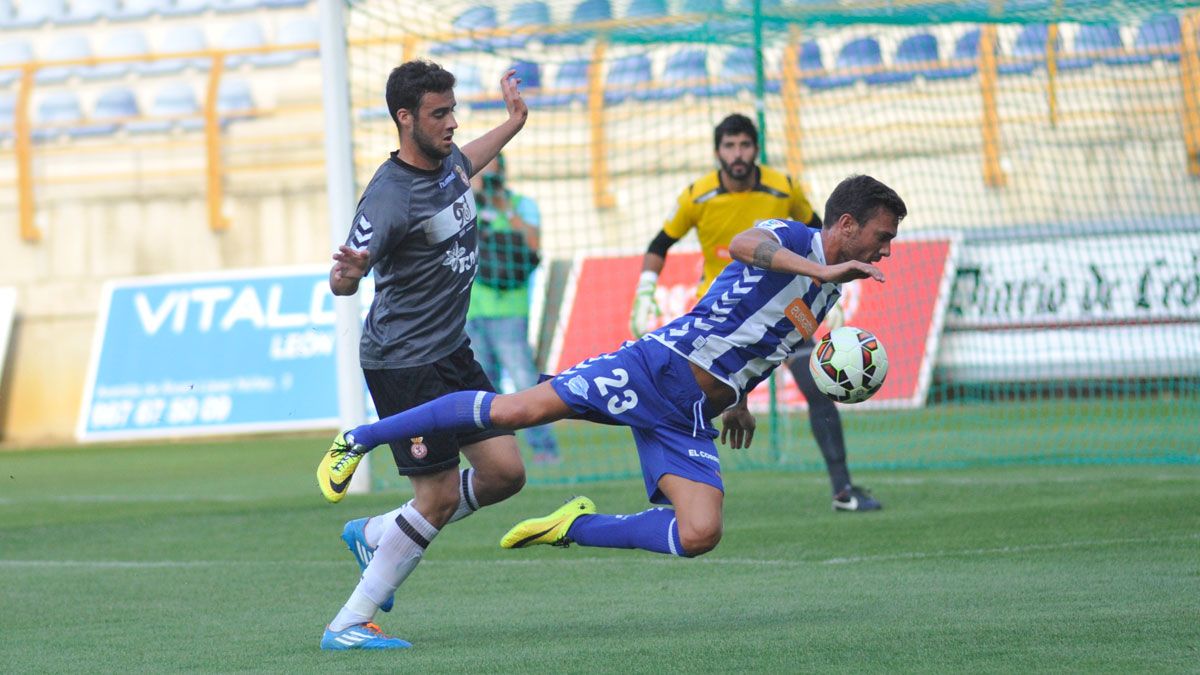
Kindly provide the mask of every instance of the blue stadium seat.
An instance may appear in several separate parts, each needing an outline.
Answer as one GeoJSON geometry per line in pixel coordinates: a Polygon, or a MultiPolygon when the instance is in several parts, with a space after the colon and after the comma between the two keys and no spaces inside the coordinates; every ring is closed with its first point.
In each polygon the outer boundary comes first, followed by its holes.
{"type": "Polygon", "coordinates": [[[454,89],[456,98],[467,98],[476,96],[484,91],[480,68],[472,64],[457,64],[449,68],[455,75],[456,83],[454,89]]]}
{"type": "Polygon", "coordinates": [[[1087,24],[1079,27],[1074,40],[1073,48],[1063,52],[1057,63],[1058,70],[1071,70],[1088,68],[1098,61],[1113,65],[1120,65],[1129,62],[1128,56],[1124,55],[1124,46],[1118,27],[1112,24],[1087,24]]]}
{"type": "Polygon", "coordinates": [[[90,23],[102,19],[109,19],[119,13],[119,0],[72,0],[69,11],[57,22],[67,24],[90,23]]]}
{"type": "MultiPolygon", "coordinates": [[[[540,67],[537,63],[529,61],[517,61],[510,65],[509,69],[515,71],[514,75],[520,82],[522,95],[528,105],[533,105],[530,99],[536,100],[541,87],[541,78],[540,67]]],[[[472,103],[473,107],[480,109],[500,109],[506,106],[501,96],[472,103]]]]}
{"type": "Polygon", "coordinates": [[[133,91],[126,87],[117,87],[104,92],[98,97],[88,123],[68,129],[68,135],[73,138],[107,135],[115,133],[123,123],[139,116],[139,108],[133,91]]]}
{"type": "Polygon", "coordinates": [[[149,110],[150,119],[137,120],[126,123],[126,129],[133,133],[164,133],[177,126],[185,130],[198,130],[203,128],[204,120],[200,118],[201,110],[191,85],[186,82],[172,82],[164,86],[157,92],[149,110]]]}
{"type": "MultiPolygon", "coordinates": [[[[93,55],[85,33],[69,33],[61,36],[48,47],[45,53],[40,56],[40,60],[47,61],[56,61],[88,58],[93,55]]],[[[36,82],[40,84],[54,84],[63,82],[73,75],[86,73],[90,68],[86,66],[68,66],[64,65],[41,68],[35,76],[36,82]]]]}
{"type": "MultiPolygon", "coordinates": [[[[503,25],[506,28],[522,28],[548,25],[550,21],[549,9],[545,3],[540,0],[533,0],[515,5],[503,25]]],[[[492,48],[520,48],[526,46],[532,38],[534,34],[526,33],[511,35],[495,38],[491,42],[492,48]]]]}
{"type": "MultiPolygon", "coordinates": [[[[208,48],[205,35],[199,25],[191,23],[172,25],[164,35],[156,52],[161,55],[202,51],[208,48]]],[[[209,70],[212,62],[210,58],[202,57],[193,58],[169,58],[144,63],[137,67],[138,71],[147,76],[178,73],[189,67],[199,70],[209,70]]]]}
{"type": "MultiPolygon", "coordinates": [[[[714,19],[656,27],[655,32],[656,38],[670,40],[705,40],[721,34],[727,34],[729,30],[742,30],[750,26],[733,26],[730,19],[722,18],[712,18],[714,19]]],[[[678,13],[688,15],[712,15],[724,12],[724,5],[723,0],[682,0],[679,7],[678,13]]]]}
{"type": "MultiPolygon", "coordinates": [[[[34,60],[34,54],[27,40],[20,38],[9,38],[0,43],[0,66],[24,63],[34,60]]],[[[20,79],[22,72],[18,69],[0,70],[0,86],[7,86],[20,79]]]]}
{"type": "MultiPolygon", "coordinates": [[[[308,16],[300,16],[294,18],[280,28],[275,41],[278,45],[308,43],[320,43],[319,26],[315,18],[308,16]]],[[[275,67],[289,65],[306,58],[313,58],[319,55],[319,47],[310,49],[290,50],[251,56],[251,62],[255,65],[261,67],[275,67]]]]}
{"type": "Polygon", "coordinates": [[[624,101],[631,97],[640,86],[643,88],[652,82],[651,62],[648,56],[644,54],[637,54],[619,58],[611,63],[606,79],[605,103],[610,104],[616,104],[624,101]]]}
{"type": "Polygon", "coordinates": [[[710,90],[713,96],[732,96],[741,91],[748,91],[754,89],[756,74],[756,53],[751,47],[739,47],[730,51],[725,55],[718,73],[717,81],[710,90]]]}
{"type": "Polygon", "coordinates": [[[801,80],[805,85],[813,89],[821,89],[823,84],[825,68],[819,43],[812,41],[801,43],[798,57],[801,80]]]}
{"type": "MultiPolygon", "coordinates": [[[[812,89],[828,89],[848,86],[860,79],[864,79],[864,74],[846,73],[839,73],[838,70],[882,66],[882,56],[878,42],[875,38],[865,37],[849,41],[842,46],[837,57],[834,72],[826,75],[804,79],[805,84],[812,89]]],[[[803,64],[806,56],[802,47],[801,57],[803,70],[809,70],[803,64]]],[[[819,51],[816,51],[817,56],[819,60],[819,51]]],[[[808,59],[813,58],[810,52],[808,59]]]]}
{"type": "MultiPolygon", "coordinates": [[[[623,18],[630,20],[660,18],[668,15],[666,0],[631,0],[623,18]]],[[[662,25],[652,27],[639,27],[617,30],[612,33],[612,39],[620,41],[643,41],[652,34],[657,39],[665,29],[662,25]]]]}
{"type": "Polygon", "coordinates": [[[210,0],[210,3],[217,12],[222,13],[229,13],[242,12],[254,10],[259,8],[261,4],[260,0],[210,0]]]}
{"type": "MultiPolygon", "coordinates": [[[[97,52],[97,56],[106,57],[130,57],[146,55],[149,51],[149,46],[145,36],[139,29],[129,29],[117,33],[111,34],[104,44],[97,52]]],[[[129,62],[97,64],[83,74],[86,79],[101,79],[121,77],[132,70],[137,66],[144,65],[129,62]]]]}
{"type": "MultiPolygon", "coordinates": [[[[221,38],[219,45],[222,49],[237,49],[263,46],[266,42],[264,32],[257,20],[251,19],[234,24],[228,28],[221,38]]],[[[259,55],[235,54],[226,57],[225,64],[227,68],[237,68],[246,63],[254,64],[253,57],[259,55]]]]}
{"type": "Polygon", "coordinates": [[[76,93],[72,91],[54,91],[45,95],[37,106],[34,118],[34,128],[32,132],[33,141],[44,142],[54,140],[63,135],[71,125],[80,123],[83,117],[79,99],[76,93]]]}
{"type": "Polygon", "coordinates": [[[707,52],[702,49],[684,49],[671,54],[667,60],[661,80],[663,86],[635,93],[639,100],[670,100],[689,94],[697,96],[706,96],[709,90],[708,83],[707,52]]]}
{"type": "Polygon", "coordinates": [[[20,3],[14,16],[8,23],[9,27],[22,28],[32,28],[41,26],[47,23],[60,23],[67,15],[67,4],[65,0],[26,0],[20,3]]]}
{"type": "MultiPolygon", "coordinates": [[[[1013,44],[1012,50],[1010,55],[1015,61],[998,65],[998,72],[1005,75],[1020,74],[1029,74],[1045,63],[1047,52],[1046,48],[1049,32],[1047,24],[1030,24],[1022,28],[1013,44]]],[[[1056,53],[1062,53],[1062,38],[1060,33],[1056,38],[1056,53]]]]}
{"type": "Polygon", "coordinates": [[[251,118],[255,116],[257,108],[250,83],[245,80],[237,78],[224,78],[218,88],[217,110],[224,121],[228,121],[251,118]]]}
{"type": "Polygon", "coordinates": [[[15,109],[16,101],[14,95],[0,93],[0,142],[5,142],[13,138],[15,121],[15,109]]]}
{"type": "Polygon", "coordinates": [[[1148,18],[1139,26],[1135,38],[1133,48],[1137,60],[1144,63],[1159,59],[1170,61],[1178,61],[1180,56],[1181,40],[1181,30],[1179,18],[1172,14],[1158,14],[1148,18]]]}
{"type": "Polygon", "coordinates": [[[918,33],[904,38],[897,47],[894,57],[893,65],[904,68],[903,72],[893,73],[893,82],[904,82],[912,80],[918,75],[926,76],[939,68],[939,52],[937,39],[929,33],[918,33]]]}
{"type": "MultiPolygon", "coordinates": [[[[612,20],[612,12],[609,0],[581,0],[572,11],[570,21],[572,25],[612,20]]],[[[547,45],[564,44],[580,44],[593,37],[594,31],[571,31],[549,34],[543,40],[547,45]]]]}
{"type": "Polygon", "coordinates": [[[954,49],[950,58],[954,63],[945,67],[926,72],[925,77],[932,80],[953,79],[971,77],[977,72],[978,66],[979,46],[981,33],[978,27],[967,31],[956,40],[954,49]]]}
{"type": "Polygon", "coordinates": [[[132,20],[142,20],[156,14],[162,13],[172,5],[171,0],[125,0],[115,14],[109,16],[110,19],[119,21],[132,20]]]}
{"type": "Polygon", "coordinates": [[[539,93],[526,98],[527,102],[531,107],[551,107],[567,105],[573,102],[581,102],[586,101],[587,93],[589,60],[574,60],[560,64],[554,79],[554,92],[539,93]]]}
{"type": "MultiPolygon", "coordinates": [[[[498,28],[497,14],[494,7],[482,5],[478,5],[467,9],[455,18],[452,23],[452,28],[458,32],[483,31],[498,28]]],[[[487,43],[478,38],[472,37],[453,38],[445,43],[430,46],[430,52],[434,54],[441,54],[458,51],[469,51],[486,47],[487,43]]]]}
{"type": "Polygon", "coordinates": [[[174,0],[174,3],[169,4],[162,6],[158,10],[160,14],[168,16],[181,16],[202,14],[210,8],[210,0],[174,0]]]}

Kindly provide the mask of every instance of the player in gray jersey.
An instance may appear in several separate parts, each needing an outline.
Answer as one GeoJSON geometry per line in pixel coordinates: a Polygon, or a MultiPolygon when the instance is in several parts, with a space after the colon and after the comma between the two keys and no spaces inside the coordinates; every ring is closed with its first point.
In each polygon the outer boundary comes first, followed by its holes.
{"type": "MultiPolygon", "coordinates": [[[[525,124],[528,112],[511,69],[500,81],[508,119],[461,149],[452,141],[456,130],[454,76],[436,64],[418,59],[394,68],[387,82],[386,102],[399,131],[400,147],[381,165],[362,194],[345,244],[335,254],[329,282],[334,295],[352,295],[367,272],[374,272],[375,295],[363,328],[359,359],[379,416],[390,416],[457,390],[495,390],[472,354],[464,327],[477,261],[476,202],[469,183],[474,171],[488,164],[525,124]]],[[[389,513],[347,522],[342,535],[363,574],[348,601],[327,628],[321,642],[322,649],[389,649],[410,647],[406,641],[386,635],[372,622],[378,609],[391,610],[395,591],[415,567],[433,538],[447,524],[517,493],[525,482],[524,467],[512,431],[487,430],[475,433],[426,435],[390,445],[399,473],[410,478],[415,498],[389,513]],[[472,467],[459,471],[460,452],[467,457],[472,467]]],[[[341,501],[359,456],[346,452],[338,463],[322,463],[318,470],[318,484],[329,502],[341,501]]]]}

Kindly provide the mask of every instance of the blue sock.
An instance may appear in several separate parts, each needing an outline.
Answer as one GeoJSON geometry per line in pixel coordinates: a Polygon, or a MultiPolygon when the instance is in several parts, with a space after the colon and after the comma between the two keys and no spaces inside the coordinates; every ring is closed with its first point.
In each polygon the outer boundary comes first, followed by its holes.
{"type": "Polygon", "coordinates": [[[402,441],[421,436],[443,433],[459,433],[492,427],[490,409],[496,394],[482,391],[463,391],[446,395],[434,400],[369,424],[358,427],[349,432],[355,443],[371,448],[387,443],[402,441]]]}
{"type": "Polygon", "coordinates": [[[685,557],[689,557],[681,546],[675,511],[671,509],[655,508],[640,513],[625,515],[596,514],[578,516],[568,531],[568,538],[582,546],[637,549],[685,557]]]}

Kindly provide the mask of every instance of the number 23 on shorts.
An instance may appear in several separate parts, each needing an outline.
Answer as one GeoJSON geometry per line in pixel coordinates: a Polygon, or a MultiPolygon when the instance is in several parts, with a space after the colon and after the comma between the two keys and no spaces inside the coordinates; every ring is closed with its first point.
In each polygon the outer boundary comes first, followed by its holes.
{"type": "Polygon", "coordinates": [[[608,396],[607,402],[607,409],[612,415],[617,415],[636,407],[638,403],[638,398],[635,392],[625,388],[629,381],[629,376],[626,370],[622,368],[615,368],[612,372],[612,377],[602,375],[594,377],[593,381],[602,397],[608,396]],[[612,396],[609,395],[610,389],[616,390],[612,396]]]}

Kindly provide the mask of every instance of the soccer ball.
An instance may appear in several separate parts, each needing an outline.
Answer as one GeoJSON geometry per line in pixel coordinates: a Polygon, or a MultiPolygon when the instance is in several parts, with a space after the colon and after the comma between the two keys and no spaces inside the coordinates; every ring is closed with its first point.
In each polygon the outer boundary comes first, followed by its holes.
{"type": "Polygon", "coordinates": [[[842,326],[832,331],[818,341],[810,355],[809,368],[819,390],[832,400],[844,403],[858,403],[866,400],[876,393],[883,383],[888,369],[887,355],[881,342],[871,333],[862,329],[849,326],[842,326]]]}

